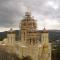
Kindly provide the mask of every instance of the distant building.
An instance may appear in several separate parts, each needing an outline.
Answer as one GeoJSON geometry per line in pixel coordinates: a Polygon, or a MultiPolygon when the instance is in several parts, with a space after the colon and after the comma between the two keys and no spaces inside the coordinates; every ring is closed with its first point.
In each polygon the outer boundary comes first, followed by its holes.
{"type": "Polygon", "coordinates": [[[15,53],[21,58],[28,56],[29,56],[34,60],[51,60],[51,43],[49,43],[49,36],[48,32],[45,28],[41,31],[36,29],[38,28],[37,27],[36,20],[32,17],[30,12],[26,12],[25,15],[26,16],[22,19],[20,24],[19,25],[20,30],[19,34],[19,38],[20,37],[18,41],[16,41],[16,35],[15,30],[14,32],[11,28],[10,31],[7,32],[7,38],[2,41],[3,46],[4,44],[8,46],[13,46],[16,52],[15,53]]]}

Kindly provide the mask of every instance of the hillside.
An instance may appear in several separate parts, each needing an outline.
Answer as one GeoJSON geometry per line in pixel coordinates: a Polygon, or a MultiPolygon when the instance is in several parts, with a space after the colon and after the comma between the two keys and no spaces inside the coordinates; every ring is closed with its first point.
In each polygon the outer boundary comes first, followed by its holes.
{"type": "MultiPolygon", "coordinates": [[[[48,30],[49,34],[49,40],[52,41],[60,40],[60,30],[48,30]]],[[[6,31],[4,32],[0,32],[0,40],[4,40],[2,39],[6,38],[7,32],[6,31]]],[[[19,30],[16,30],[16,37],[17,35],[16,39],[18,40],[19,36],[19,30]]]]}

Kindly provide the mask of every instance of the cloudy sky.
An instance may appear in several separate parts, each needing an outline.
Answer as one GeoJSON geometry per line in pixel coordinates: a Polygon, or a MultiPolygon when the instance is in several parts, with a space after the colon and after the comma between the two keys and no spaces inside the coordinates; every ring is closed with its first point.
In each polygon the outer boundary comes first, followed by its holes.
{"type": "Polygon", "coordinates": [[[34,16],[34,17],[37,21],[38,29],[43,29],[41,28],[46,27],[46,29],[58,29],[59,31],[60,27],[60,0],[0,0],[0,31],[10,30],[8,29],[11,28],[11,27],[15,29],[19,29],[19,23],[24,16],[24,14],[27,10],[27,9],[31,10],[32,16],[34,16]]]}

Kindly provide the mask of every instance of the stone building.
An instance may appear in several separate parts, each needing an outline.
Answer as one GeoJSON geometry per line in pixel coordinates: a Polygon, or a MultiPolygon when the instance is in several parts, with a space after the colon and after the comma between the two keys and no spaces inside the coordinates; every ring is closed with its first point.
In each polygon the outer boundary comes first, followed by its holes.
{"type": "Polygon", "coordinates": [[[15,31],[14,32],[11,28],[7,33],[7,39],[6,37],[5,42],[3,39],[2,43],[9,46],[13,46],[15,51],[17,51],[15,53],[21,58],[28,56],[29,56],[34,60],[51,60],[51,43],[49,43],[49,36],[48,32],[45,28],[42,30],[37,30],[37,25],[36,20],[32,17],[30,12],[26,12],[24,17],[21,21],[19,25],[20,30],[19,31],[19,39],[17,42],[15,38],[17,37],[16,36],[15,31]]]}

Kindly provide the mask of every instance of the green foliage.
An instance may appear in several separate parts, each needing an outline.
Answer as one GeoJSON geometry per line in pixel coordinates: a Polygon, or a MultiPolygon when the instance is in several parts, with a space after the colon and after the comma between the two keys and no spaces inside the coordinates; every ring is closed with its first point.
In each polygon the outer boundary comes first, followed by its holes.
{"type": "Polygon", "coordinates": [[[60,60],[60,45],[58,45],[54,48],[56,49],[52,51],[52,60],[60,60]]]}

